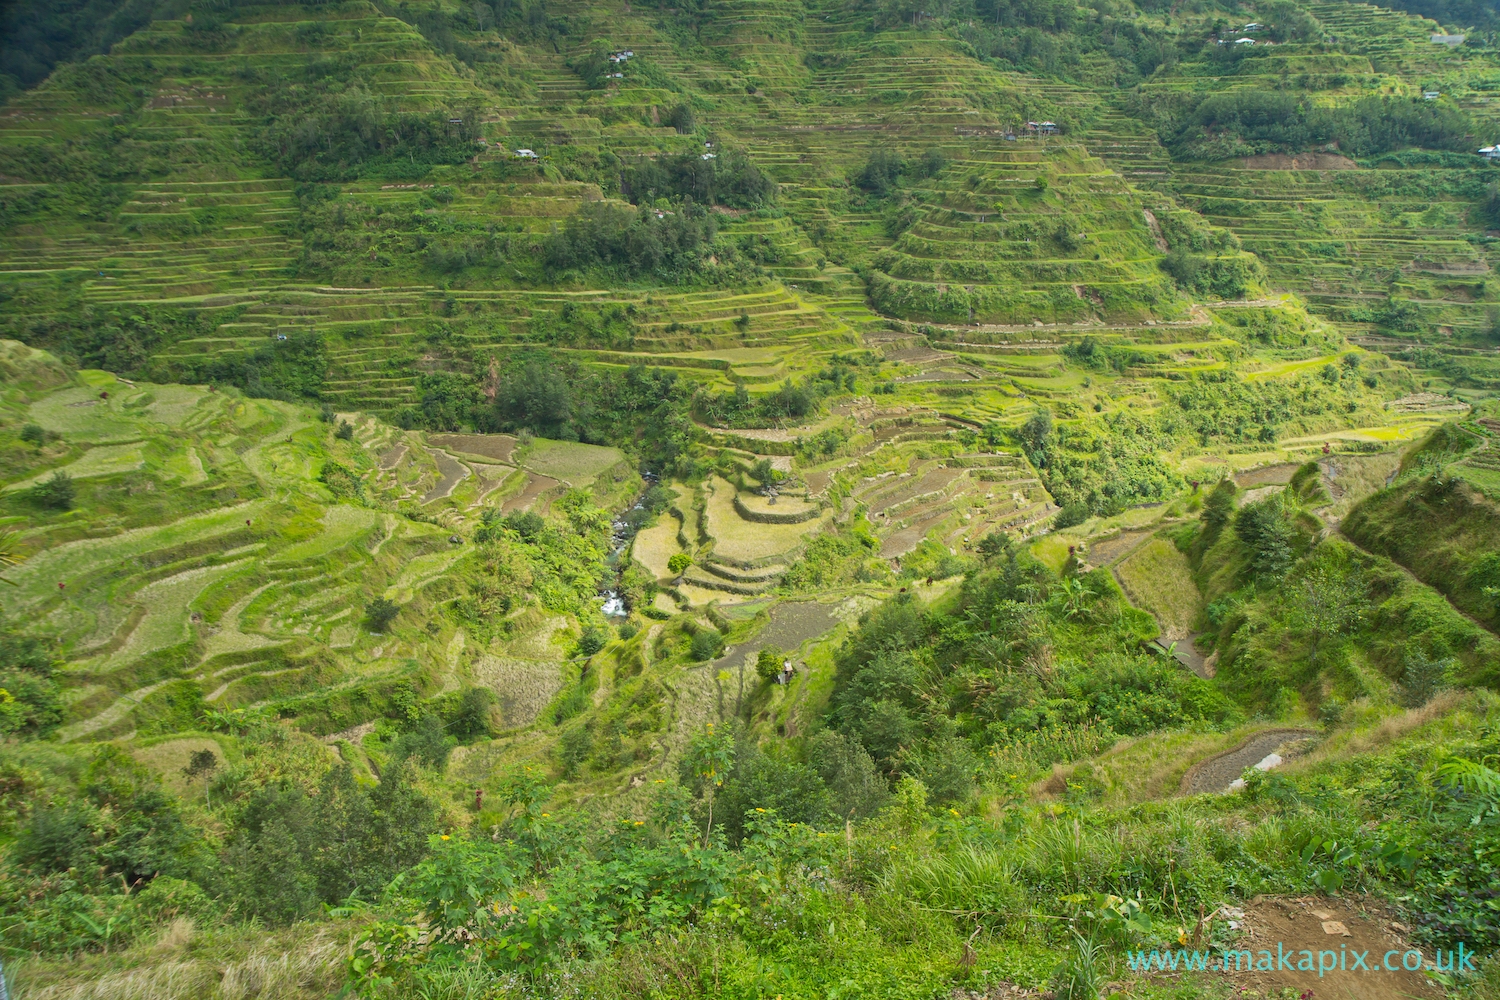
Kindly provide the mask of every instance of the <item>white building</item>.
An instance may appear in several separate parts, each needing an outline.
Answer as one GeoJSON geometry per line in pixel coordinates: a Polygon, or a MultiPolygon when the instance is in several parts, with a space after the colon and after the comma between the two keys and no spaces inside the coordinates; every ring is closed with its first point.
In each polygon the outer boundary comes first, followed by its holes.
{"type": "Polygon", "coordinates": [[[528,148],[520,148],[515,151],[515,158],[538,160],[538,156],[535,151],[528,148]]]}
{"type": "Polygon", "coordinates": [[[1448,35],[1450,34],[1435,34],[1430,34],[1430,42],[1433,44],[1439,44],[1451,47],[1456,47],[1464,42],[1466,36],[1462,34],[1448,35]]]}
{"type": "Polygon", "coordinates": [[[1481,148],[1477,151],[1479,155],[1491,161],[1500,161],[1500,146],[1487,146],[1481,148]]]}

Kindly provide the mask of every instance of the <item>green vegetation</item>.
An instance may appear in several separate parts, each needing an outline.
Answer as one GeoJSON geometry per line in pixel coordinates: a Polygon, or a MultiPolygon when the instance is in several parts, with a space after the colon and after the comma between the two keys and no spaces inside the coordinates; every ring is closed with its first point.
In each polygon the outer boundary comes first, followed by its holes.
{"type": "Polygon", "coordinates": [[[13,994],[30,997],[876,997],[1365,995],[1358,979],[1131,972],[1128,949],[1236,946],[1281,935],[1291,912],[1323,943],[1420,948],[1438,967],[1389,979],[1387,996],[1495,997],[1500,598],[1496,240],[1500,181],[1474,149],[1500,139],[1492,13],[1458,1],[1066,4],[1043,0],[633,4],[353,0],[263,5],[94,1],[7,4],[0,18],[0,936],[13,994]],[[1441,961],[1461,944],[1479,957],[1473,972],[1441,961]]]}

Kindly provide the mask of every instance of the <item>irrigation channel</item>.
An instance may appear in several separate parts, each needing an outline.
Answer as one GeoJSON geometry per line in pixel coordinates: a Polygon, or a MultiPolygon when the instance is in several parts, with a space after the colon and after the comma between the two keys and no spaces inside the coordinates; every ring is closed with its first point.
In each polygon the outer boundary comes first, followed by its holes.
{"type": "Polygon", "coordinates": [[[630,517],[633,512],[645,510],[644,501],[646,494],[659,481],[655,473],[642,472],[644,487],[640,495],[613,520],[610,548],[606,561],[612,583],[601,590],[602,612],[606,617],[625,618],[630,611],[621,588],[622,556],[642,524],[643,519],[630,517]]]}

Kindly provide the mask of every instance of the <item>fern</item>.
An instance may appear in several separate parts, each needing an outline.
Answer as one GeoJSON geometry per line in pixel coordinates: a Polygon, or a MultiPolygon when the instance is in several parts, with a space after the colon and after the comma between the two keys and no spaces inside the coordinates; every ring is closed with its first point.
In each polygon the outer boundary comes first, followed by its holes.
{"type": "Polygon", "coordinates": [[[1442,783],[1453,788],[1460,788],[1467,794],[1492,803],[1500,803],[1500,773],[1480,762],[1459,758],[1450,758],[1437,767],[1437,774],[1442,783]]]}

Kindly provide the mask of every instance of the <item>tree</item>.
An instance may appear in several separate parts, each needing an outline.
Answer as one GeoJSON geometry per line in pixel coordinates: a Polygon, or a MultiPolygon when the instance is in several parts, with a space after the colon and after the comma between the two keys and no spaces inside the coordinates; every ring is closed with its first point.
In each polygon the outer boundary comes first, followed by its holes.
{"type": "Polygon", "coordinates": [[[709,628],[703,628],[694,634],[691,644],[691,656],[696,661],[709,661],[719,654],[722,644],[722,638],[716,630],[709,628]]]}
{"type": "Polygon", "coordinates": [[[1088,504],[1080,501],[1074,501],[1063,506],[1054,518],[1053,527],[1058,530],[1081,524],[1088,519],[1091,513],[1088,504]]]}
{"type": "Polygon", "coordinates": [[[1326,566],[1319,566],[1303,580],[1303,592],[1300,611],[1309,641],[1308,661],[1310,666],[1316,666],[1319,654],[1324,643],[1334,640],[1357,627],[1361,619],[1365,602],[1364,587],[1351,568],[1338,572],[1326,566]]]}
{"type": "Polygon", "coordinates": [[[1232,479],[1226,477],[1219,482],[1205,499],[1201,515],[1201,520],[1204,526],[1204,534],[1211,544],[1233,515],[1235,498],[1237,488],[1232,479]]]}
{"type": "Polygon", "coordinates": [[[72,509],[76,496],[76,488],[73,484],[72,479],[65,471],[58,470],[48,479],[33,486],[29,492],[32,501],[43,508],[64,511],[72,509]]]}
{"type": "Polygon", "coordinates": [[[756,661],[756,672],[762,681],[771,682],[784,670],[785,655],[781,649],[775,646],[765,646],[758,651],[756,661]]]}
{"type": "Polygon", "coordinates": [[[1054,426],[1051,411],[1045,408],[1040,408],[1024,422],[1018,432],[1021,442],[1034,464],[1045,464],[1045,456],[1047,447],[1053,434],[1054,426]]]}
{"type": "Polygon", "coordinates": [[[1440,658],[1431,656],[1420,648],[1407,651],[1400,687],[1400,696],[1402,704],[1410,708],[1422,707],[1446,684],[1447,677],[1456,664],[1454,658],[1440,658]]]}
{"type": "Polygon", "coordinates": [[[669,558],[668,565],[669,573],[674,576],[679,575],[692,565],[692,560],[690,556],[685,553],[680,552],[674,554],[669,558]]]}
{"type": "Polygon", "coordinates": [[[384,633],[400,612],[399,606],[384,597],[380,597],[366,605],[366,616],[372,631],[378,633],[384,633]]]}
{"type": "Polygon", "coordinates": [[[871,816],[879,810],[888,797],[888,789],[869,753],[855,740],[837,731],[825,730],[815,735],[809,744],[808,759],[828,789],[831,810],[846,820],[871,816]]]}
{"type": "Polygon", "coordinates": [[[703,840],[705,848],[709,843],[712,831],[714,798],[733,770],[735,758],[735,740],[731,731],[721,727],[716,730],[714,723],[708,723],[703,731],[692,738],[683,759],[683,768],[696,787],[695,791],[704,798],[707,808],[707,820],[703,840]]]}
{"type": "Polygon", "coordinates": [[[595,625],[588,625],[582,631],[577,645],[580,655],[591,656],[603,649],[608,638],[604,630],[595,625]]]}
{"type": "Polygon", "coordinates": [[[208,778],[212,776],[218,765],[218,758],[211,749],[202,749],[192,753],[187,764],[183,769],[182,773],[191,781],[204,781],[205,801],[208,805],[208,778]]]}
{"type": "Polygon", "coordinates": [[[449,727],[449,731],[460,740],[467,740],[488,737],[491,733],[490,711],[494,701],[494,694],[489,688],[471,687],[465,691],[461,698],[453,720],[449,727]]]}
{"type": "Polygon", "coordinates": [[[1012,553],[1014,543],[1008,532],[1002,531],[995,531],[985,536],[978,544],[977,549],[982,559],[987,562],[996,561],[1012,553]]]}
{"type": "MultiPolygon", "coordinates": [[[[19,549],[19,535],[13,531],[0,531],[0,569],[17,567],[22,560],[19,549]]],[[[19,586],[15,582],[0,576],[0,582],[4,582],[14,586],[19,586]]]]}
{"type": "Polygon", "coordinates": [[[663,123],[675,129],[678,133],[683,134],[691,133],[696,127],[695,117],[691,106],[686,103],[681,103],[672,108],[665,118],[663,123]]]}
{"type": "Polygon", "coordinates": [[[1295,547],[1299,539],[1298,532],[1293,520],[1295,504],[1284,491],[1259,502],[1245,505],[1235,517],[1235,533],[1252,553],[1251,565],[1256,575],[1275,576],[1287,571],[1295,557],[1295,547]]]}

